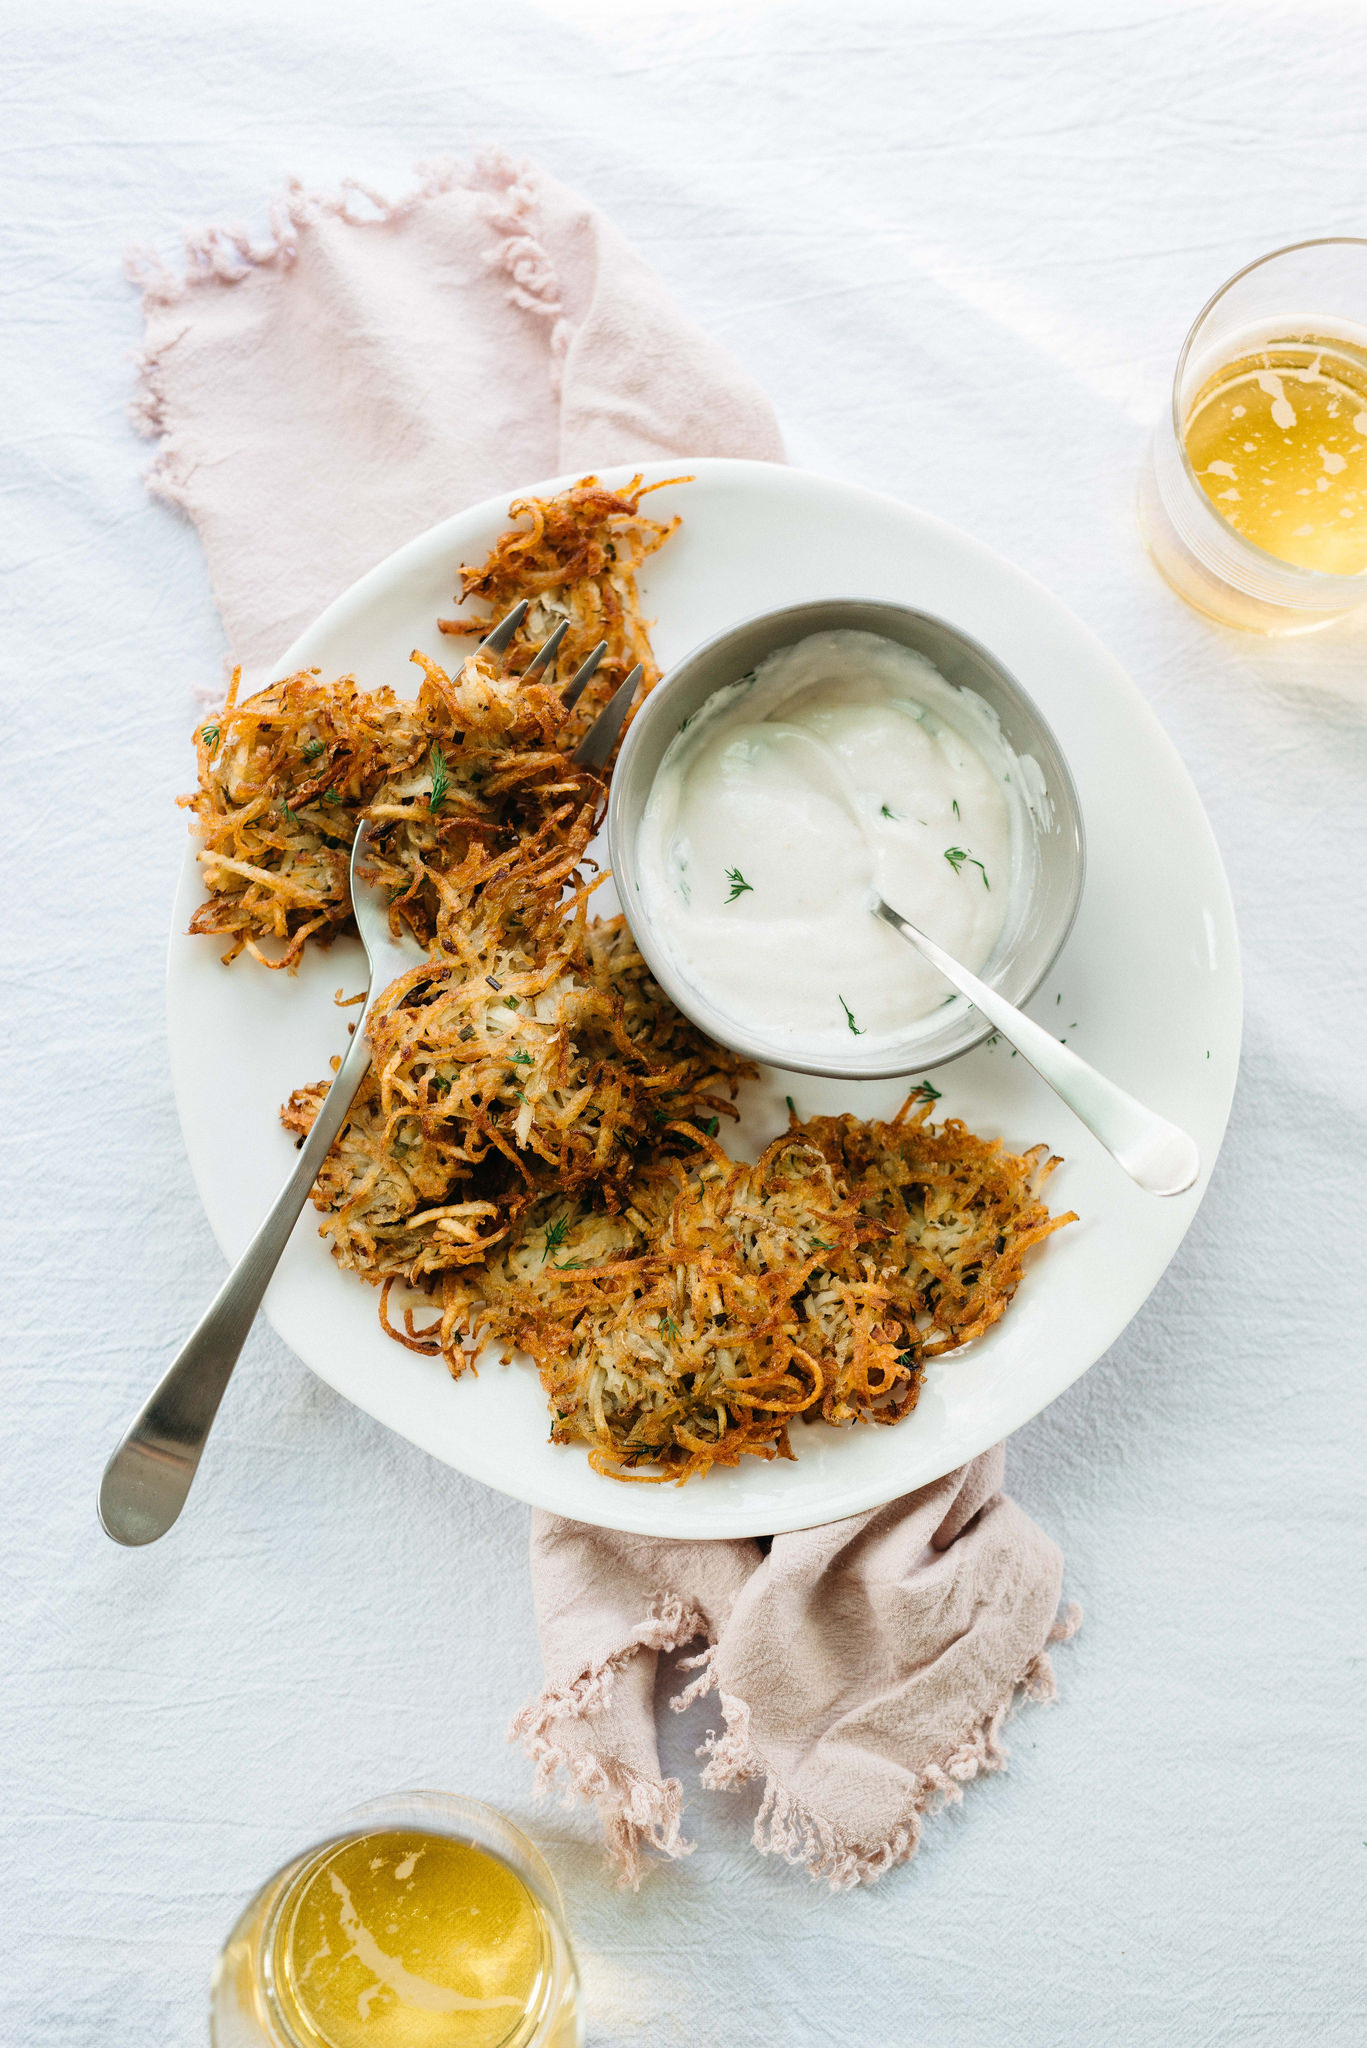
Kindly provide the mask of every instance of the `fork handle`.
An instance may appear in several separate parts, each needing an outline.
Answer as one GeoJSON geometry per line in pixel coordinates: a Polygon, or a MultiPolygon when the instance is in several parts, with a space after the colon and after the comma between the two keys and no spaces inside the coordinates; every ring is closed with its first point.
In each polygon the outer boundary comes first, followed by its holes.
{"type": "Polygon", "coordinates": [[[122,1438],[105,1468],[98,1497],[99,1518],[107,1534],[122,1545],[139,1546],[155,1541],[173,1525],[185,1503],[218,1408],[264,1294],[298,1218],[371,1062],[365,1027],[368,1001],[341,1065],[304,1140],[295,1165],[272,1206],[196,1328],[122,1438]]]}

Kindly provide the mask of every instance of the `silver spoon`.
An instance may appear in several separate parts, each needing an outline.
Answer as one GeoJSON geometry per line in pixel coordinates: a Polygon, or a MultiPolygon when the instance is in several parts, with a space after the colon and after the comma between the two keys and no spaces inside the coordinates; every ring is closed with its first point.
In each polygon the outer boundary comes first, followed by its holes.
{"type": "MultiPolygon", "coordinates": [[[[367,997],[343,1061],[304,1140],[292,1173],[205,1315],[121,1439],[105,1469],[98,1497],[99,1518],[107,1534],[122,1545],[139,1546],[155,1541],[173,1525],[185,1503],[220,1404],[267,1287],[320,1170],[371,1062],[365,1026],[374,1001],[400,976],[428,957],[423,946],[406,934],[396,940],[390,929],[388,899],[359,874],[369,852],[369,823],[363,822],[354,839],[350,864],[351,901],[370,970],[367,997]]],[[[626,716],[631,694],[624,683],[600,714],[573,757],[580,764],[599,769],[610,754],[626,716]]],[[[482,645],[501,653],[527,606],[508,615],[482,645]]],[[[601,643],[581,666],[567,690],[579,693],[598,664],[607,643],[601,643]]]]}
{"type": "Polygon", "coordinates": [[[982,1013],[997,1031],[1015,1047],[1141,1188],[1154,1195],[1171,1196],[1186,1192],[1200,1175],[1200,1154],[1189,1134],[1149,1109],[1103,1075],[959,963],[921,930],[879,898],[873,905],[874,913],[894,928],[982,1013]]]}

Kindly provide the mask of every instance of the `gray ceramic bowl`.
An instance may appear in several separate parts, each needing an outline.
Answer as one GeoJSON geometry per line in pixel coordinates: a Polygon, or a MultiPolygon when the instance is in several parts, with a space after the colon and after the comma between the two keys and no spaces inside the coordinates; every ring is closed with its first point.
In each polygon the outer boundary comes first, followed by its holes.
{"type": "Polygon", "coordinates": [[[612,780],[607,826],[611,863],[624,913],[651,972],[679,1009],[714,1039],[755,1060],[792,1070],[850,1079],[895,1078],[942,1064],[985,1040],[992,1027],[961,997],[909,1025],[906,1039],[869,1051],[801,1059],[744,1029],[680,976],[644,913],[637,876],[636,847],[639,824],[662,758],[679,729],[715,691],[737,681],[770,654],[820,631],[843,628],[875,632],[928,658],[951,684],[977,693],[996,713],[1006,740],[1022,761],[1035,763],[1019,878],[1003,933],[980,975],[1018,1006],[1041,984],[1071,928],[1085,875],[1083,829],[1073,780],[1052,732],[1028,694],[987,650],[940,618],[886,601],[829,598],[771,611],[743,621],[696,648],[663,677],[631,723],[612,780]]]}

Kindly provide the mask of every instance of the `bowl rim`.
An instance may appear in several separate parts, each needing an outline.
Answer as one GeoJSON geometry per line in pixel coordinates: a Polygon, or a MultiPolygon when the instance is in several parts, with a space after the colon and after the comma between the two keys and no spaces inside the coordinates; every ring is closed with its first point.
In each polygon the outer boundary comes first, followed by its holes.
{"type": "MultiPolygon", "coordinates": [[[[728,1019],[700,1016],[695,1007],[697,995],[677,972],[645,916],[632,919],[628,881],[635,879],[634,839],[645,803],[630,822],[625,817],[629,776],[623,772],[660,718],[672,688],[687,670],[743,631],[770,622],[780,631],[782,620],[823,608],[852,607],[923,622],[941,630],[982,663],[1020,700],[1050,743],[1060,771],[1058,787],[1050,796],[1062,798],[1074,847],[1071,887],[1055,938],[1027,986],[1011,998],[1020,1007],[1029,1002],[1050,973],[1076,922],[1086,880],[1087,848],[1082,809],[1072,771],[1054,729],[1032,695],[994,652],[943,615],[892,599],[833,593],[743,615],[687,651],[664,672],[630,721],[612,771],[606,821],[609,862],[623,916],[650,971],[672,1002],[696,1027],[737,1054],[778,1070],[852,1082],[901,1079],[936,1069],[988,1042],[996,1028],[969,1004],[961,1014],[970,1022],[961,1039],[938,1053],[911,1059],[903,1052],[831,1065],[778,1048],[728,1019]],[[623,847],[630,847],[625,863],[619,856],[623,847]]],[[[799,642],[777,638],[771,652],[799,642]]],[[[799,638],[824,629],[809,625],[799,638]]],[[[730,684],[719,681],[708,697],[730,684]]],[[[984,976],[995,987],[995,976],[984,976]]]]}

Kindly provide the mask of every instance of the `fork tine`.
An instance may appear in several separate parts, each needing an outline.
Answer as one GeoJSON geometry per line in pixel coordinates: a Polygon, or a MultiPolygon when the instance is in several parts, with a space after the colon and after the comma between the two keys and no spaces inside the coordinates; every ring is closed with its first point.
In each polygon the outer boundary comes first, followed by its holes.
{"type": "Polygon", "coordinates": [[[529,600],[523,599],[518,602],[499,622],[479,645],[477,652],[498,653],[504,652],[529,608],[529,600]]]}
{"type": "Polygon", "coordinates": [[[643,672],[642,664],[638,663],[611,698],[571,757],[576,766],[598,771],[605,767],[619,736],[643,672]]]}
{"type": "Polygon", "coordinates": [[[609,644],[604,639],[588,655],[563,693],[563,701],[567,710],[572,709],[595,672],[609,644]]]}
{"type": "Polygon", "coordinates": [[[535,655],[522,675],[521,682],[534,681],[552,664],[568,629],[569,621],[563,620],[535,655]]]}

